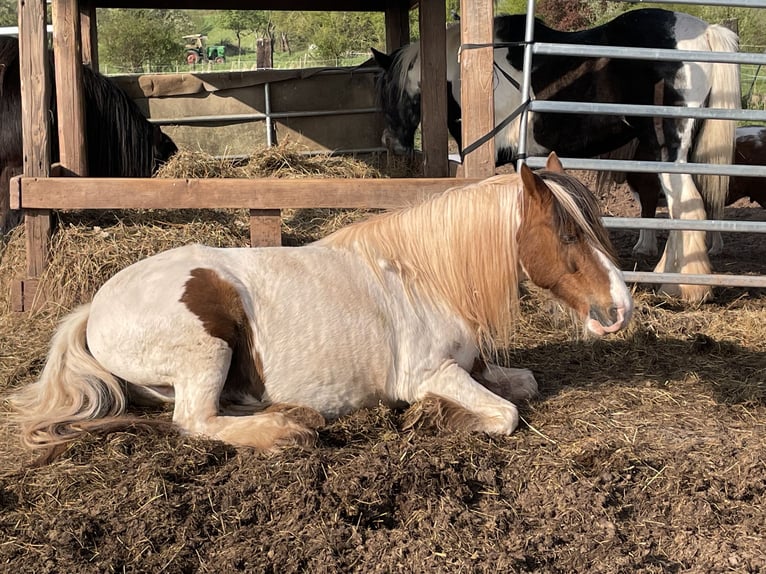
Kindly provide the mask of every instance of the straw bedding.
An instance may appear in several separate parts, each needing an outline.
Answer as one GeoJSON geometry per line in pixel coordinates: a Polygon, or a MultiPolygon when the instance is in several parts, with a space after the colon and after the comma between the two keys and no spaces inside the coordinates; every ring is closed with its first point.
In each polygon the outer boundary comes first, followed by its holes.
{"type": "MultiPolygon", "coordinates": [[[[719,290],[715,303],[692,307],[637,289],[635,319],[627,332],[598,341],[583,339],[566,314],[535,289],[527,289],[515,343],[502,360],[533,369],[540,383],[541,396],[520,407],[524,422],[514,436],[502,438],[421,428],[401,431],[401,412],[381,407],[340,419],[321,431],[316,447],[264,455],[206,440],[139,429],[78,440],[49,467],[27,468],[31,457],[19,448],[13,426],[0,425],[0,566],[22,572],[629,572],[766,572],[766,550],[761,539],[766,516],[766,299],[760,290],[719,290]]],[[[62,213],[44,285],[51,297],[35,314],[18,315],[8,311],[8,286],[24,269],[23,232],[15,230],[0,252],[0,397],[36,378],[58,317],[86,299],[114,272],[142,257],[192,240],[225,247],[247,245],[248,224],[245,212],[204,212],[62,213]]],[[[172,177],[244,176],[240,169],[253,169],[246,177],[319,175],[381,177],[389,173],[358,161],[309,157],[279,148],[245,165],[214,165],[215,160],[194,155],[172,177]]],[[[365,213],[314,211],[284,214],[282,231],[289,243],[302,244],[365,213]]],[[[765,260],[762,247],[752,242],[748,262],[765,260]]],[[[614,238],[627,264],[631,238],[614,238]]],[[[743,256],[736,239],[728,243],[727,251],[743,256]]],[[[147,416],[169,419],[169,412],[150,412],[147,416]]]]}

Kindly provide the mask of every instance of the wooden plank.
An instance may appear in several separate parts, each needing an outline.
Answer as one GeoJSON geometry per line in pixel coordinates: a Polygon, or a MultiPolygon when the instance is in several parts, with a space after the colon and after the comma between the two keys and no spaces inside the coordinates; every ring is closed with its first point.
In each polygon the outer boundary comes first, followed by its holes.
{"type": "Polygon", "coordinates": [[[11,282],[10,304],[12,312],[24,312],[33,310],[35,304],[43,303],[44,297],[36,299],[39,283],[38,279],[33,278],[27,279],[18,279],[11,282]]]}
{"type": "Polygon", "coordinates": [[[97,25],[96,8],[91,2],[87,0],[80,1],[80,23],[82,51],[82,63],[94,71],[99,72],[98,55],[98,42],[97,25]]]}
{"type": "Polygon", "coordinates": [[[11,191],[11,206],[38,209],[115,209],[230,208],[267,209],[320,207],[335,208],[391,208],[415,203],[424,198],[455,186],[475,182],[479,179],[424,178],[358,179],[175,179],[125,178],[23,178],[14,179],[11,191]]]}
{"type": "Polygon", "coordinates": [[[256,247],[277,246],[281,245],[281,210],[277,209],[252,209],[250,212],[250,243],[251,247],[256,247]]]}
{"type": "MultiPolygon", "coordinates": [[[[45,0],[30,0],[19,3],[19,35],[22,118],[24,173],[29,176],[49,176],[51,152],[50,125],[48,115],[50,99],[49,64],[47,46],[46,17],[45,0]]],[[[46,211],[26,212],[25,219],[27,250],[27,272],[30,277],[36,277],[42,274],[47,262],[47,255],[50,236],[50,213],[46,211]]]]}
{"type": "Polygon", "coordinates": [[[421,98],[421,110],[422,146],[424,158],[424,176],[429,177],[441,177],[449,175],[448,154],[447,105],[446,80],[446,14],[444,2],[440,0],[423,0],[420,2],[421,74],[421,98]]]}
{"type": "Polygon", "coordinates": [[[256,4],[246,0],[217,0],[214,5],[208,0],[98,0],[93,4],[98,7],[109,8],[154,8],[187,10],[198,9],[208,10],[212,8],[219,10],[253,10],[312,11],[349,11],[353,12],[364,11],[385,11],[385,0],[367,0],[363,2],[356,0],[259,0],[256,4]]]}
{"type": "Polygon", "coordinates": [[[82,66],[79,0],[57,0],[52,3],[54,52],[56,63],[55,68],[58,126],[59,160],[64,169],[74,175],[83,176],[87,175],[87,151],[85,141],[85,113],[82,77],[82,66]]]}
{"type": "Polygon", "coordinates": [[[388,53],[410,42],[409,13],[409,4],[408,0],[386,0],[385,20],[386,36],[386,48],[388,53]]]}
{"type": "MultiPolygon", "coordinates": [[[[461,80],[462,140],[465,147],[476,141],[494,128],[493,75],[493,48],[489,46],[485,48],[476,48],[461,51],[461,80]]],[[[462,44],[491,44],[493,40],[493,0],[461,0],[461,30],[462,44]]],[[[463,159],[465,177],[488,177],[495,173],[495,158],[494,141],[492,139],[463,159]]]]}

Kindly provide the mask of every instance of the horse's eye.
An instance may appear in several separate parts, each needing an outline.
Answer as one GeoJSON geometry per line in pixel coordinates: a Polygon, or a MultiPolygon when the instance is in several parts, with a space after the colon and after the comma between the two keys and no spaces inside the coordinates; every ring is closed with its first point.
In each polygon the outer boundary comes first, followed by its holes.
{"type": "Polygon", "coordinates": [[[561,240],[563,244],[572,244],[577,243],[578,239],[577,235],[575,234],[566,234],[562,235],[561,240]]]}

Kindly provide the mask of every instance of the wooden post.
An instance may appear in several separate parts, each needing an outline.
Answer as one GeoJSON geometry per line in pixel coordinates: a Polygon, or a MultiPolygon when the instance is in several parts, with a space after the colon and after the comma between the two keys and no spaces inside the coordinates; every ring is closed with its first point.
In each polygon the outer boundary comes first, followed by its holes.
{"type": "MultiPolygon", "coordinates": [[[[494,126],[493,73],[493,47],[475,48],[461,51],[461,84],[462,136],[463,146],[466,147],[492,130],[494,126]]],[[[493,13],[493,0],[461,0],[461,28],[462,44],[491,44],[494,36],[493,13]]],[[[492,139],[463,158],[463,176],[468,177],[489,177],[495,173],[495,157],[494,140],[492,139]]]]}
{"type": "Polygon", "coordinates": [[[52,7],[54,38],[55,68],[59,149],[59,161],[66,173],[79,176],[87,176],[87,150],[85,140],[85,112],[82,77],[82,59],[79,0],[54,0],[52,7]]]}
{"type": "Polygon", "coordinates": [[[421,64],[421,120],[425,177],[445,177],[449,176],[448,149],[446,72],[446,12],[443,0],[421,0],[420,6],[421,64]]]}
{"type": "MultiPolygon", "coordinates": [[[[29,0],[19,3],[19,58],[21,87],[23,148],[23,168],[25,176],[46,177],[50,174],[51,145],[49,117],[50,94],[49,68],[45,0],[29,0]]],[[[50,240],[51,222],[49,210],[25,210],[27,277],[15,282],[12,287],[15,310],[25,310],[31,308],[32,296],[36,290],[38,279],[46,267],[50,240]]]]}
{"type": "Polygon", "coordinates": [[[99,72],[98,57],[98,45],[97,26],[96,9],[90,0],[86,0],[80,2],[80,25],[82,41],[82,62],[95,72],[99,72]]]}
{"type": "Polygon", "coordinates": [[[252,247],[281,246],[281,210],[277,209],[250,209],[250,243],[252,247]]]}
{"type": "Polygon", "coordinates": [[[386,0],[385,17],[386,39],[386,49],[388,53],[410,42],[409,13],[409,4],[408,0],[386,0]]]}

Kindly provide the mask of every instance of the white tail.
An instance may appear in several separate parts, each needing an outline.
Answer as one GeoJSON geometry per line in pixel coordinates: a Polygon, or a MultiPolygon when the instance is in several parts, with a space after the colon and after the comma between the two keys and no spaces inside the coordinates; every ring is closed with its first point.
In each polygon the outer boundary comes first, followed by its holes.
{"type": "MultiPolygon", "coordinates": [[[[702,125],[690,158],[692,162],[720,164],[732,164],[736,140],[736,122],[732,120],[705,120],[702,125]]],[[[737,109],[741,107],[739,68],[737,64],[714,63],[711,80],[711,90],[707,107],[712,108],[737,109]]],[[[722,217],[729,186],[729,176],[696,176],[696,180],[705,203],[708,218],[718,219],[722,217]]],[[[734,32],[720,25],[710,25],[707,30],[706,37],[711,51],[734,52],[738,51],[738,37],[734,32]]]]}
{"type": "Polygon", "coordinates": [[[64,443],[89,430],[97,428],[98,424],[86,424],[95,419],[118,416],[125,411],[126,399],[122,386],[116,377],[104,369],[87,350],[86,328],[89,315],[90,305],[83,305],[67,316],[60,324],[53,338],[45,366],[39,380],[16,393],[11,400],[16,412],[13,418],[22,428],[22,440],[29,448],[44,448],[64,443]]]}

